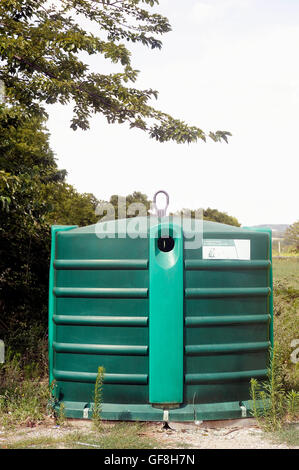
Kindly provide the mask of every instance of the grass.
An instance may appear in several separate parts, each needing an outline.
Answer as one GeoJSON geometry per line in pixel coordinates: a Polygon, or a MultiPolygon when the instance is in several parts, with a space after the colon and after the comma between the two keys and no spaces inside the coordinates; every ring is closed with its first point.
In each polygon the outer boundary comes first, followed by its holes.
{"type": "Polygon", "coordinates": [[[274,433],[267,434],[267,438],[271,438],[269,439],[274,443],[284,443],[288,445],[289,446],[299,446],[299,424],[297,423],[289,424],[285,425],[282,429],[274,433]]]}
{"type": "Polygon", "coordinates": [[[161,444],[157,440],[146,435],[147,427],[147,423],[131,423],[115,422],[117,423],[102,425],[101,432],[93,431],[88,432],[72,431],[67,431],[63,436],[62,432],[59,437],[45,436],[26,438],[20,438],[10,440],[3,446],[8,449],[28,449],[32,448],[39,449],[55,449],[59,448],[68,449],[121,449],[151,449],[160,448],[161,444]]]}
{"type": "Polygon", "coordinates": [[[8,351],[5,363],[0,366],[0,424],[5,428],[12,428],[19,425],[26,425],[30,426],[38,423],[44,421],[47,415],[47,406],[49,398],[49,389],[47,381],[41,381],[37,373],[36,364],[31,369],[29,366],[23,367],[20,355],[8,351]]]}
{"type": "Polygon", "coordinates": [[[260,400],[264,405],[260,412],[256,409],[254,414],[263,429],[279,442],[298,442],[298,428],[290,423],[299,419],[299,360],[296,364],[292,356],[294,350],[294,340],[299,339],[299,259],[273,259],[274,298],[274,348],[272,362],[272,368],[269,372],[269,380],[264,383],[259,383],[255,380],[251,380],[251,395],[254,400],[260,400]]]}
{"type": "Polygon", "coordinates": [[[291,355],[294,350],[292,343],[295,339],[299,339],[299,261],[295,260],[287,260],[275,259],[273,263],[274,293],[274,339],[283,387],[288,391],[292,389],[299,391],[299,361],[296,365],[292,361],[291,355]]]}
{"type": "Polygon", "coordinates": [[[299,290],[299,259],[295,258],[289,259],[273,259],[273,267],[274,281],[278,282],[281,281],[285,282],[292,287],[299,290]]]}

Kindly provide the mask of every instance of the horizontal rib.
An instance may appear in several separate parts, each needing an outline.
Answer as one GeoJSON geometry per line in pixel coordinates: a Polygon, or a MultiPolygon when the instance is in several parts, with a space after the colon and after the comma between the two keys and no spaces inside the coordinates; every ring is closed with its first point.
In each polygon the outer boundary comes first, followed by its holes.
{"type": "Polygon", "coordinates": [[[59,315],[54,315],[53,318],[55,324],[64,325],[70,325],[93,326],[137,326],[144,327],[148,325],[148,316],[142,317],[116,316],[101,316],[59,315]]]}
{"type": "Polygon", "coordinates": [[[242,270],[247,270],[268,269],[271,265],[270,260],[209,260],[185,260],[185,269],[188,270],[242,270]]]}
{"type": "Polygon", "coordinates": [[[270,347],[270,342],[268,341],[266,342],[237,343],[218,344],[198,345],[193,345],[185,346],[185,350],[186,354],[191,356],[196,355],[222,354],[241,352],[250,352],[254,351],[265,350],[270,347]]]}
{"type": "Polygon", "coordinates": [[[198,316],[194,317],[188,316],[185,319],[185,325],[188,327],[206,326],[213,325],[248,324],[267,323],[270,319],[270,315],[264,314],[258,315],[238,315],[204,316],[200,317],[198,316]]]}
{"type": "Polygon", "coordinates": [[[54,265],[55,269],[60,270],[125,270],[144,270],[148,268],[148,259],[111,259],[103,260],[105,259],[97,260],[99,259],[85,260],[74,260],[58,259],[54,261],[54,265]]]}
{"type": "Polygon", "coordinates": [[[70,288],[62,287],[56,287],[53,291],[55,296],[58,297],[99,298],[146,298],[148,293],[148,288],[82,288],[74,287],[70,288]]]}
{"type": "MultiPolygon", "coordinates": [[[[97,377],[97,373],[82,372],[66,371],[53,369],[53,374],[55,379],[61,381],[79,382],[90,383],[95,383],[97,377]]],[[[104,383],[109,384],[147,384],[148,380],[148,374],[112,374],[104,373],[104,383]]]]}
{"type": "Polygon", "coordinates": [[[56,352],[63,353],[93,354],[112,355],[133,355],[131,356],[140,355],[147,355],[148,351],[148,346],[122,345],[107,345],[89,344],[67,343],[53,342],[53,347],[56,352]]]}
{"type": "Polygon", "coordinates": [[[250,380],[252,378],[263,378],[267,376],[267,369],[263,369],[261,370],[256,370],[233,372],[210,373],[194,374],[185,374],[185,380],[186,384],[216,383],[246,381],[250,380]]]}
{"type": "Polygon", "coordinates": [[[185,294],[186,298],[205,298],[216,297],[220,298],[225,297],[237,297],[268,296],[272,290],[269,288],[233,288],[229,287],[227,288],[185,288],[185,294]]]}

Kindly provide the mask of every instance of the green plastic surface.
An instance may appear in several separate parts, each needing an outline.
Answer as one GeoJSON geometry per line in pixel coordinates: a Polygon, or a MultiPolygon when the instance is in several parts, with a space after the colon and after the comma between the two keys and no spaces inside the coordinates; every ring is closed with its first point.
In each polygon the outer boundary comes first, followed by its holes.
{"type": "Polygon", "coordinates": [[[149,244],[149,335],[149,402],[155,404],[172,405],[182,403],[183,399],[183,357],[184,353],[183,344],[183,239],[182,228],[171,224],[160,224],[151,228],[149,244]],[[174,246],[171,251],[165,252],[160,250],[157,243],[163,230],[167,231],[174,241],[174,246]]]}
{"type": "MultiPolygon", "coordinates": [[[[163,409],[178,407],[169,411],[169,419],[177,420],[238,418],[244,415],[244,407],[250,408],[249,382],[251,377],[265,378],[269,361],[269,351],[273,338],[271,233],[239,228],[203,221],[203,236],[205,240],[226,240],[237,239],[250,241],[250,259],[203,259],[203,248],[186,249],[185,241],[190,239],[189,233],[184,229],[184,238],[175,239],[174,249],[168,252],[158,252],[157,244],[161,228],[150,228],[147,218],[138,218],[137,222],[144,228],[143,236],[136,238],[125,237],[126,228],[133,219],[124,219],[114,222],[104,222],[108,238],[100,238],[96,235],[97,227],[52,227],[52,236],[49,297],[49,357],[50,381],[56,380],[56,397],[59,403],[64,402],[66,417],[90,418],[94,399],[94,385],[99,365],[105,368],[103,392],[103,419],[163,420],[163,409]]],[[[175,222],[170,217],[162,220],[176,234],[175,222]]]]}

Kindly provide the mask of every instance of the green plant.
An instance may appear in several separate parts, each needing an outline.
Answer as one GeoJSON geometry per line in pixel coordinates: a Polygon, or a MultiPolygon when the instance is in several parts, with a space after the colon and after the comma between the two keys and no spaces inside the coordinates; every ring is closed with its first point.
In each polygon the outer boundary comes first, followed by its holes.
{"type": "Polygon", "coordinates": [[[101,424],[102,399],[103,393],[103,384],[105,371],[104,367],[100,366],[99,365],[95,384],[94,395],[94,403],[92,415],[93,422],[97,430],[100,430],[101,424]]]}
{"type": "Polygon", "coordinates": [[[29,426],[34,426],[45,419],[48,397],[48,386],[46,382],[41,381],[36,372],[36,366],[24,368],[22,362],[21,355],[14,353],[9,347],[6,356],[6,362],[0,368],[0,418],[1,424],[5,427],[13,427],[17,425],[25,424],[29,426]]]}
{"type": "Polygon", "coordinates": [[[279,431],[282,427],[287,418],[294,418],[298,411],[298,407],[299,393],[293,390],[287,392],[283,386],[281,370],[282,368],[275,346],[271,352],[270,365],[268,371],[268,381],[260,382],[252,378],[250,384],[250,388],[252,403],[252,414],[258,421],[261,427],[266,431],[279,431]]]}
{"type": "Polygon", "coordinates": [[[55,415],[55,421],[58,426],[61,426],[65,424],[66,419],[65,410],[65,406],[63,402],[61,402],[59,406],[58,412],[55,415]]]}
{"type": "Polygon", "coordinates": [[[299,408],[299,393],[293,390],[292,390],[287,393],[286,398],[287,408],[287,412],[289,416],[291,419],[295,418],[298,412],[299,408]]]}

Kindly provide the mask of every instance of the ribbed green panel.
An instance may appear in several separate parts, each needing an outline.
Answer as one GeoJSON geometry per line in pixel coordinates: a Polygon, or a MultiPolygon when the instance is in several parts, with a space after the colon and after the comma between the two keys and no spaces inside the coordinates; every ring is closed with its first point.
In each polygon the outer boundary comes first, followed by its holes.
{"type": "Polygon", "coordinates": [[[97,354],[125,355],[147,355],[148,350],[148,346],[114,345],[106,345],[88,344],[68,343],[64,343],[54,342],[53,347],[56,352],[67,353],[97,354]]]}
{"type": "Polygon", "coordinates": [[[84,297],[98,298],[105,297],[112,298],[116,297],[125,298],[134,298],[147,297],[148,289],[144,288],[68,288],[54,288],[54,295],[57,297],[74,297],[76,298],[81,297],[86,298],[84,297]]]}
{"type": "Polygon", "coordinates": [[[224,316],[217,316],[187,317],[185,319],[185,326],[190,327],[220,325],[230,325],[247,324],[251,324],[268,323],[270,320],[270,315],[226,315],[224,316]]]}
{"type": "Polygon", "coordinates": [[[78,325],[85,326],[83,325],[96,326],[112,326],[116,327],[121,326],[148,326],[148,317],[140,317],[118,316],[113,316],[115,317],[107,316],[67,315],[54,315],[53,320],[56,325],[78,325]]]}
{"type": "Polygon", "coordinates": [[[194,374],[187,374],[185,378],[186,384],[216,383],[242,381],[247,381],[253,378],[264,378],[267,374],[267,369],[261,370],[254,370],[235,372],[216,373],[194,374]]]}
{"type": "Polygon", "coordinates": [[[149,245],[149,402],[155,404],[174,404],[183,402],[183,240],[181,228],[170,224],[165,226],[161,224],[151,229],[149,245]],[[163,230],[167,230],[175,241],[174,248],[168,252],[159,251],[157,239],[163,234],[163,230]]]}
{"type": "Polygon", "coordinates": [[[271,288],[249,288],[242,288],[189,288],[185,289],[185,294],[187,298],[194,298],[207,297],[205,298],[214,297],[237,297],[260,296],[268,296],[271,292],[271,288]]]}
{"type": "Polygon", "coordinates": [[[213,345],[199,345],[185,346],[185,353],[190,356],[195,355],[220,354],[219,353],[226,354],[224,353],[246,352],[262,350],[268,349],[270,345],[269,341],[265,342],[241,343],[228,343],[213,345]]]}
{"type": "Polygon", "coordinates": [[[148,403],[148,243],[147,239],[137,240],[128,238],[122,239],[99,239],[94,232],[82,228],[59,234],[57,238],[56,258],[53,264],[55,271],[55,283],[53,287],[55,310],[52,323],[55,331],[55,337],[52,348],[58,396],[63,397],[63,401],[83,403],[93,401],[95,382],[99,365],[105,368],[103,399],[104,403],[148,403]]]}
{"type": "Polygon", "coordinates": [[[189,260],[185,260],[185,270],[209,270],[213,271],[218,270],[251,270],[268,269],[271,265],[271,260],[250,260],[246,261],[242,260],[189,260]]]}
{"type": "Polygon", "coordinates": [[[185,356],[184,369],[185,375],[184,402],[200,407],[213,406],[217,416],[221,415],[220,410],[223,403],[236,401],[241,402],[250,398],[250,378],[265,379],[269,360],[269,349],[270,345],[269,328],[271,317],[271,306],[269,309],[269,300],[272,295],[272,287],[268,276],[272,271],[271,260],[269,256],[269,234],[240,229],[236,234],[233,228],[226,227],[226,232],[222,231],[222,226],[214,224],[215,230],[206,230],[204,225],[203,239],[250,239],[250,260],[224,260],[220,259],[202,260],[202,248],[184,251],[185,270],[185,356]]]}
{"type": "Polygon", "coordinates": [[[133,259],[125,260],[113,260],[115,259],[107,260],[67,260],[61,259],[59,260],[55,260],[54,265],[55,269],[60,270],[67,270],[65,269],[74,270],[112,270],[110,269],[118,270],[122,269],[123,270],[131,269],[136,270],[143,270],[148,268],[148,260],[138,260],[133,259]]]}
{"type": "Polygon", "coordinates": [[[51,252],[50,257],[49,280],[49,292],[48,315],[48,333],[49,355],[49,383],[51,384],[53,380],[53,340],[55,332],[53,326],[53,317],[55,313],[55,298],[53,294],[53,289],[55,285],[55,277],[54,264],[56,253],[56,233],[60,231],[67,231],[75,228],[78,226],[51,226],[51,252]]]}
{"type": "MultiPolygon", "coordinates": [[[[147,374],[112,374],[106,373],[104,376],[104,383],[111,384],[146,384],[148,379],[147,374]]],[[[79,382],[95,383],[97,375],[96,373],[92,373],[67,371],[58,370],[54,369],[54,375],[55,379],[64,381],[79,382]]]]}

